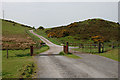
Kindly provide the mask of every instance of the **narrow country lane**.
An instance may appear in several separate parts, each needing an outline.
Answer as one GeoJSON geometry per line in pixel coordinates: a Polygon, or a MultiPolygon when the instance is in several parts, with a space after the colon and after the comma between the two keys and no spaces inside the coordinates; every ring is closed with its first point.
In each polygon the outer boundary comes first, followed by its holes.
{"type": "Polygon", "coordinates": [[[69,58],[65,56],[61,56],[57,54],[63,49],[62,46],[56,45],[51,42],[45,38],[35,33],[31,30],[29,31],[38,37],[50,47],[51,48],[47,51],[42,53],[37,56],[35,56],[35,59],[38,66],[37,72],[37,76],[36,74],[35,78],[117,78],[118,76],[118,62],[107,58],[96,55],[88,54],[76,54],[82,58],[83,59],[75,59],[69,58]]]}

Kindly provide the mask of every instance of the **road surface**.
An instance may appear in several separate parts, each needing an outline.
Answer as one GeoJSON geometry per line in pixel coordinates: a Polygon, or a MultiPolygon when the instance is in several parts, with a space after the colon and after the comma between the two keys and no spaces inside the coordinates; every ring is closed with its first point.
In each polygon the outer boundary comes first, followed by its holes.
{"type": "Polygon", "coordinates": [[[37,67],[37,72],[35,78],[117,78],[118,76],[118,62],[101,56],[89,54],[75,54],[81,57],[83,59],[75,59],[69,58],[65,56],[61,56],[57,54],[61,51],[62,51],[62,46],[56,45],[51,42],[45,38],[41,36],[38,35],[31,30],[30,31],[30,32],[37,36],[51,48],[47,51],[42,53],[37,56],[35,56],[35,60],[37,64],[38,68],[37,67]]]}

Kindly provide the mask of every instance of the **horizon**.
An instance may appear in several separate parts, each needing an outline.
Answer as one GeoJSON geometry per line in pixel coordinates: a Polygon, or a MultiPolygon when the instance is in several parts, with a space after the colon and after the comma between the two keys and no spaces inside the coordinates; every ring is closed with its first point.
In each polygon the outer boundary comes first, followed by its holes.
{"type": "Polygon", "coordinates": [[[103,19],[108,21],[117,22],[118,22],[118,6],[117,2],[77,2],[79,3],[75,2],[68,3],[70,2],[63,3],[59,2],[55,3],[57,2],[52,3],[54,2],[49,3],[45,2],[4,2],[3,5],[4,15],[6,20],[11,20],[16,22],[22,24],[30,26],[37,28],[40,26],[42,26],[46,28],[50,28],[55,27],[64,26],[74,22],[85,21],[83,20],[98,18],[103,19]]]}
{"type": "MultiPolygon", "coordinates": [[[[9,19],[5,19],[3,20],[7,20],[15,22],[19,24],[28,25],[26,26],[35,27],[27,24],[26,24],[16,21],[9,19]]],[[[116,22],[105,19],[99,18],[88,18],[91,19],[102,19],[103,20],[112,22],[117,23],[117,20],[116,22]]],[[[57,27],[66,26],[70,24],[72,23],[70,23],[65,25],[54,26],[57,27]]],[[[77,22],[81,22],[89,19],[85,19],[85,20],[74,21],[77,22]]],[[[50,27],[50,28],[54,28],[55,27],[50,27]]],[[[71,22],[73,23],[75,22],[71,22]]],[[[1,19],[1,18],[0,17],[0,19],[1,19]]],[[[43,26],[42,25],[42,27],[43,27],[43,26]]],[[[39,27],[38,26],[38,28],[39,28],[39,27]]],[[[37,29],[37,28],[36,27],[36,29],[37,29]]]]}

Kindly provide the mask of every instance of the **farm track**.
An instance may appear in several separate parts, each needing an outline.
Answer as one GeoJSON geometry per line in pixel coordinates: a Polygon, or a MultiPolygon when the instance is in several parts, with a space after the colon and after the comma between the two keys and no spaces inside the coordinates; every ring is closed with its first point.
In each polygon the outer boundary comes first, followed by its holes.
{"type": "Polygon", "coordinates": [[[61,51],[62,51],[62,46],[56,45],[51,42],[45,38],[35,33],[31,30],[30,31],[30,32],[37,36],[51,48],[49,50],[38,55],[34,57],[36,62],[38,66],[37,73],[35,77],[36,78],[117,78],[118,76],[118,62],[101,56],[89,54],[76,54],[76,55],[81,57],[83,59],[75,59],[69,58],[65,56],[61,56],[57,54],[61,51]]]}

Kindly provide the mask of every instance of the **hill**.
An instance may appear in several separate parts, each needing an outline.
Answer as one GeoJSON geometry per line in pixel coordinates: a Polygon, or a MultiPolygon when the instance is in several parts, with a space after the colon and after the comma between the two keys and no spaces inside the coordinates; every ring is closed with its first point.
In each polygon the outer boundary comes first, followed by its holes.
{"type": "Polygon", "coordinates": [[[32,40],[30,36],[26,33],[26,30],[32,29],[32,27],[25,25],[14,22],[14,21],[0,19],[2,20],[2,49],[8,49],[6,48],[11,49],[24,49],[29,48],[29,45],[34,44],[35,44],[32,40]]]}
{"type": "Polygon", "coordinates": [[[108,21],[101,19],[88,19],[88,20],[76,22],[70,24],[66,26],[62,26],[53,28],[50,29],[45,31],[46,33],[47,35],[48,33],[48,37],[57,38],[62,40],[62,42],[66,41],[66,40],[70,41],[68,39],[64,40],[66,39],[61,39],[62,38],[71,38],[72,36],[73,41],[72,39],[72,43],[74,41],[88,41],[88,40],[90,41],[92,36],[97,36],[99,35],[104,37],[104,41],[108,42],[111,41],[117,41],[119,40],[118,33],[119,31],[117,30],[120,30],[120,26],[119,24],[114,22],[108,21]]]}

